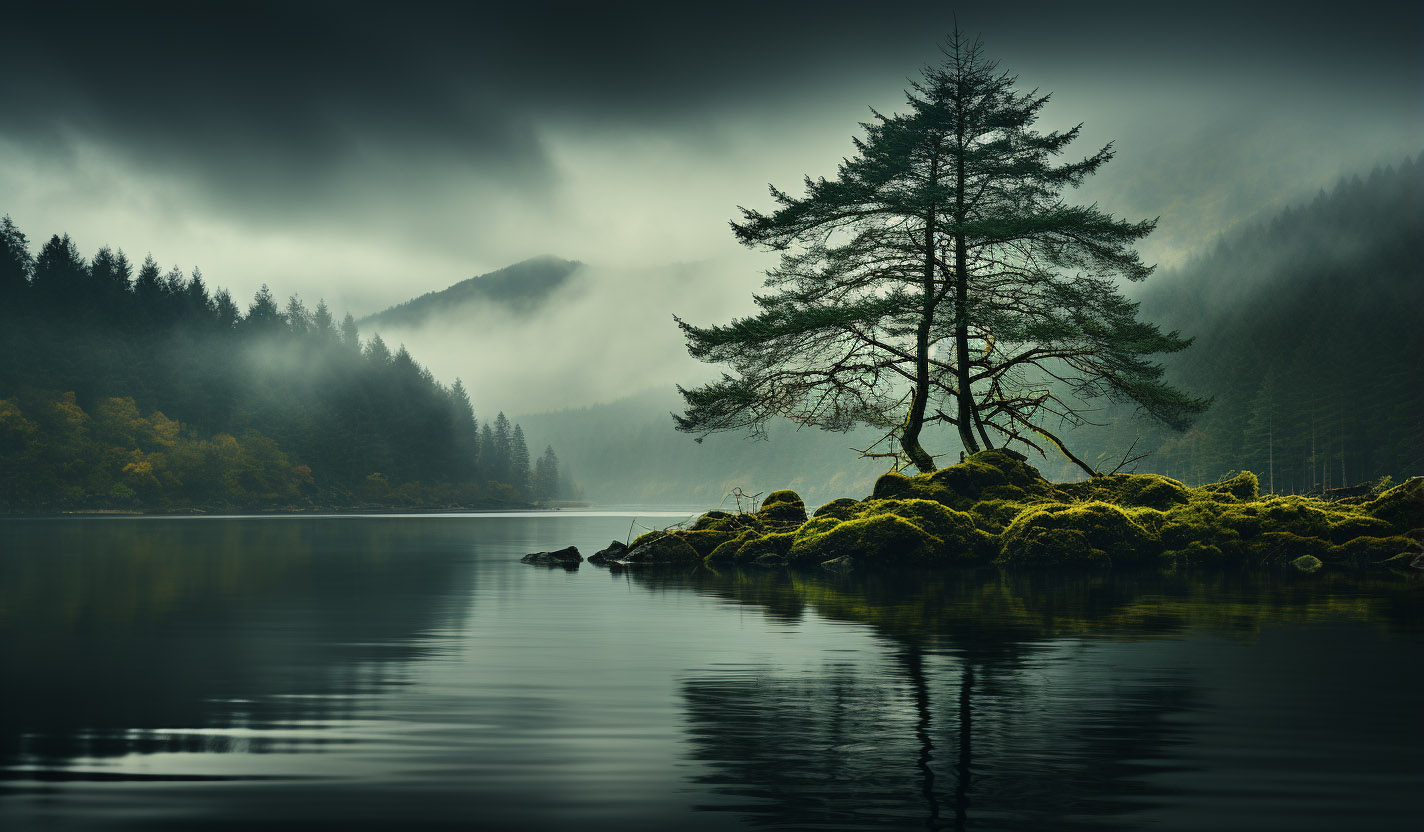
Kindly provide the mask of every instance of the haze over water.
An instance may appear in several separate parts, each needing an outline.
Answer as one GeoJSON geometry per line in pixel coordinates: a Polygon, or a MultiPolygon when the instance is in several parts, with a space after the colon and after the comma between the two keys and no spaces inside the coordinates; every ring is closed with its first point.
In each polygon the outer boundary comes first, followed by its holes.
{"type": "Polygon", "coordinates": [[[1424,820],[1412,791],[1424,775],[1424,726],[1415,695],[1424,679],[1421,601],[1417,588],[1391,577],[1260,575],[1035,575],[961,572],[895,578],[772,571],[546,569],[518,563],[523,553],[575,544],[587,555],[633,529],[680,519],[590,512],[530,515],[347,518],[0,520],[0,826],[9,829],[305,826],[316,820],[347,829],[423,826],[658,829],[792,828],[1073,829],[1132,828],[1405,829],[1424,820]]]}

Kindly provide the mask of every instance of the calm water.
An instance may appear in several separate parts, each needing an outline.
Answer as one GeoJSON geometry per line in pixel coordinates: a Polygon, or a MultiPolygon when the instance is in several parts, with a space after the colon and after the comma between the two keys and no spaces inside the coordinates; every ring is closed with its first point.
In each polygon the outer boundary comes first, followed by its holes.
{"type": "Polygon", "coordinates": [[[630,517],[565,514],[494,517],[0,521],[0,829],[305,826],[620,829],[796,828],[1401,830],[1424,824],[1424,586],[1420,581],[1291,576],[1004,577],[994,572],[898,580],[768,572],[559,570],[518,564],[525,552],[577,544],[586,555],[629,532],[630,517]]]}

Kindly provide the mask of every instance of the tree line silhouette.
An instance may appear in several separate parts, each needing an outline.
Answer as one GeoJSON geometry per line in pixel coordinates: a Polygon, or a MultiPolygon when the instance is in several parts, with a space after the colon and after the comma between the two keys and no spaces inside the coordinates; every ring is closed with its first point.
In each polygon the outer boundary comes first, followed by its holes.
{"type": "Polygon", "coordinates": [[[377,333],[363,339],[351,314],[338,321],[324,301],[311,310],[294,294],[282,306],[265,284],[243,311],[226,289],[211,290],[200,270],[162,269],[150,254],[136,269],[122,251],[104,247],[87,260],[69,235],[54,235],[32,257],[26,237],[7,215],[0,222],[0,346],[0,508],[22,511],[107,508],[241,508],[367,505],[415,507],[510,505],[558,498],[562,482],[552,447],[532,466],[522,429],[502,414],[481,424],[463,382],[442,385],[401,346],[393,352],[377,333]]]}

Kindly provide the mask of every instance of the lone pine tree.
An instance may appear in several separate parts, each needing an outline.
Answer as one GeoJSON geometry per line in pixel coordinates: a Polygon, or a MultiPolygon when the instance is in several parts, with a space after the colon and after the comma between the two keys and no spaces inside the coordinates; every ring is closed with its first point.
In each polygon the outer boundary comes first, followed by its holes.
{"type": "Polygon", "coordinates": [[[804,197],[770,188],[778,207],[769,214],[742,208],[743,219],[731,223],[737,239],[746,246],[782,252],[779,265],[767,272],[767,294],[754,296],[760,312],[724,325],[699,327],[677,318],[694,358],[731,366],[719,381],[681,392],[688,407],[676,418],[677,429],[698,435],[761,427],[774,416],[835,431],[865,424],[884,429],[892,450],[881,455],[928,472],[936,465],[919,440],[926,424],[954,425],[965,451],[1017,443],[1043,454],[1049,444],[1093,475],[1097,473],[1049,429],[1086,422],[1087,400],[1102,396],[1133,403],[1148,417],[1179,430],[1208,405],[1167,385],[1151,356],[1183,350],[1191,341],[1136,319],[1137,306],[1118,291],[1117,278],[1140,281],[1152,274],[1132,246],[1155,228],[1155,220],[1125,222],[1095,207],[1068,205],[1061,196],[1112,159],[1111,144],[1078,161],[1056,163],[1082,127],[1044,134],[1032,129],[1049,96],[1015,91],[1016,81],[956,31],[946,42],[941,66],[926,68],[907,94],[908,113],[885,116],[876,112],[833,179],[806,179],[804,197]]]}

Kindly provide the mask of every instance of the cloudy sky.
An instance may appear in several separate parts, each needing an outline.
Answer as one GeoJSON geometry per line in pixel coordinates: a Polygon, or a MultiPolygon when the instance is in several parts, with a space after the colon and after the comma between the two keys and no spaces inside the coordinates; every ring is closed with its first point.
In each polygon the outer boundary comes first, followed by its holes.
{"type": "Polygon", "coordinates": [[[1143,248],[1150,258],[1169,266],[1225,228],[1307,196],[1339,177],[1423,151],[1419,4],[1295,4],[1243,9],[1237,3],[1145,4],[882,2],[554,3],[427,5],[416,3],[22,3],[7,8],[0,67],[0,205],[36,243],[56,231],[70,232],[88,254],[103,243],[191,268],[246,298],[261,283],[359,315],[542,252],[630,271],[672,262],[712,261],[754,277],[758,260],[739,251],[725,225],[740,204],[765,208],[768,182],[792,188],[803,174],[830,174],[869,107],[897,110],[908,78],[930,60],[955,18],[1027,86],[1055,93],[1041,125],[1049,129],[1086,122],[1080,149],[1115,140],[1119,156],[1079,196],[1129,218],[1161,216],[1160,229],[1143,248]]]}

